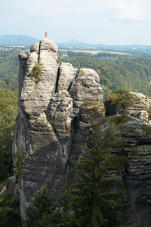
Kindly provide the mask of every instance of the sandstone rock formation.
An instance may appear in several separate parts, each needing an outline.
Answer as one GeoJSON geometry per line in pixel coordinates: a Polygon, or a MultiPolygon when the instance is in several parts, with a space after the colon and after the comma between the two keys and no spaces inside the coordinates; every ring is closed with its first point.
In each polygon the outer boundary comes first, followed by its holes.
{"type": "Polygon", "coordinates": [[[132,106],[128,109],[135,111],[135,110],[137,111],[146,110],[150,109],[151,105],[151,99],[144,95],[144,94],[136,92],[129,92],[129,93],[131,96],[133,103],[132,101],[132,106]]]}
{"type": "MultiPolygon", "coordinates": [[[[69,160],[74,152],[73,144],[76,143],[79,138],[76,134],[79,129],[78,122],[79,116],[83,122],[87,125],[86,114],[85,117],[82,108],[79,115],[80,106],[86,101],[94,102],[95,109],[91,110],[91,112],[98,117],[104,116],[103,92],[99,82],[99,76],[94,70],[85,68],[81,69],[77,69],[68,63],[63,63],[59,64],[58,59],[58,47],[50,40],[45,39],[40,41],[40,43],[34,43],[29,51],[22,52],[19,56],[20,61],[19,80],[19,108],[16,124],[15,134],[13,146],[14,160],[14,165],[16,164],[16,160],[20,151],[22,154],[22,169],[21,173],[16,172],[16,177],[21,179],[20,181],[21,215],[24,222],[25,216],[25,208],[31,204],[35,195],[41,186],[45,186],[50,191],[53,198],[57,197],[63,190],[64,183],[68,176],[69,170],[69,160]],[[42,71],[37,82],[31,75],[32,70],[37,64],[41,66],[42,71]]],[[[77,158],[80,151],[74,154],[77,158]]],[[[90,113],[90,108],[86,110],[90,113]]]]}
{"type": "Polygon", "coordinates": [[[125,112],[125,113],[135,117],[147,123],[148,123],[150,117],[151,103],[151,99],[143,94],[142,93],[134,92],[124,92],[126,91],[120,92],[120,90],[118,94],[118,92],[114,94],[113,95],[113,99],[112,97],[107,100],[106,103],[106,114],[109,115],[121,114],[125,112]]]}
{"type": "MultiPolygon", "coordinates": [[[[151,227],[151,221],[150,215],[151,211],[151,185],[150,181],[151,175],[151,126],[143,122],[147,120],[147,112],[144,111],[150,111],[151,100],[142,94],[138,93],[130,93],[134,103],[129,108],[129,113],[132,114],[140,112],[140,117],[144,121],[140,121],[134,118],[118,116],[105,116],[103,97],[103,93],[98,75],[94,70],[85,68],[79,69],[74,68],[70,63],[58,63],[58,48],[52,41],[45,39],[37,43],[33,44],[30,50],[20,53],[19,88],[19,102],[13,146],[14,162],[14,167],[19,154],[22,167],[21,173],[15,169],[16,178],[20,187],[20,202],[22,219],[25,226],[25,208],[31,205],[35,195],[42,185],[48,189],[52,197],[55,198],[62,193],[64,184],[68,178],[70,170],[70,159],[78,159],[82,152],[87,132],[91,130],[92,125],[98,125],[100,128],[100,135],[103,139],[110,138],[108,145],[113,153],[126,156],[128,161],[124,171],[125,194],[127,201],[131,203],[131,207],[125,217],[125,227],[151,227]],[[42,71],[38,83],[31,75],[33,68],[37,64],[41,66],[42,71]]],[[[114,114],[117,113],[115,107],[114,114]]]]}
{"type": "Polygon", "coordinates": [[[151,126],[141,123],[135,119],[127,118],[123,118],[119,116],[109,116],[111,117],[106,117],[105,122],[100,123],[100,127],[103,132],[107,132],[108,137],[111,137],[109,144],[113,152],[122,155],[126,156],[127,161],[127,165],[125,167],[125,173],[123,178],[125,186],[125,196],[127,200],[131,206],[125,216],[122,226],[129,227],[139,227],[143,226],[147,227],[151,226],[150,211],[151,213],[151,192],[151,185],[150,181],[151,175],[151,126]]]}

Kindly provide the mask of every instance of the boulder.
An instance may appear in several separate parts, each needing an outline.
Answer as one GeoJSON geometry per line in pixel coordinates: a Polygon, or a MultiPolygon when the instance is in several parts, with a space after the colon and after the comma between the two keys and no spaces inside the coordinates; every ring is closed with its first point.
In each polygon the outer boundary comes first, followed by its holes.
{"type": "Polygon", "coordinates": [[[58,85],[56,89],[57,89],[57,91],[65,90],[69,90],[72,84],[72,83],[76,76],[76,74],[78,70],[75,68],[69,63],[61,63],[59,67],[59,72],[58,85]]]}
{"type": "Polygon", "coordinates": [[[80,106],[85,100],[90,101],[99,101],[103,102],[103,91],[100,85],[100,80],[98,75],[93,69],[81,68],[76,78],[73,82],[70,90],[69,91],[70,94],[73,99],[73,104],[74,110],[73,110],[75,114],[78,114],[80,106]]]}

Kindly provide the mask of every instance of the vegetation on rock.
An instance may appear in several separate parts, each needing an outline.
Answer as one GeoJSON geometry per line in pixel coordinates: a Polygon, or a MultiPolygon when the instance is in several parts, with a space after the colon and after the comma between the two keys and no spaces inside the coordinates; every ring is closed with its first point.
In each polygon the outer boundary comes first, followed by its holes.
{"type": "Polygon", "coordinates": [[[45,226],[68,227],[72,226],[75,227],[81,227],[85,226],[94,227],[114,227],[120,226],[120,214],[128,208],[127,204],[121,204],[122,192],[121,173],[123,169],[123,159],[112,154],[107,148],[106,144],[101,140],[99,134],[97,130],[90,134],[87,139],[87,142],[84,146],[84,153],[80,160],[75,164],[76,176],[76,183],[68,183],[65,190],[63,202],[61,205],[60,209],[56,209],[56,207],[52,206],[49,194],[47,190],[42,187],[36,197],[32,208],[27,208],[27,220],[28,226],[35,226],[47,227],[45,226]]]}
{"type": "Polygon", "coordinates": [[[40,81],[40,77],[42,73],[42,68],[40,64],[38,64],[34,66],[30,74],[30,76],[34,78],[36,84],[40,81]]]}
{"type": "Polygon", "coordinates": [[[118,168],[118,174],[122,171],[123,166],[120,158],[110,153],[104,143],[100,138],[98,130],[92,132],[87,138],[87,142],[84,147],[85,151],[83,155],[80,159],[76,166],[77,175],[77,179],[76,183],[68,185],[65,193],[68,199],[69,203],[69,208],[73,210],[73,214],[71,220],[71,225],[79,227],[85,226],[96,227],[102,226],[103,227],[116,227],[120,225],[120,213],[127,207],[121,204],[121,194],[122,190],[120,184],[121,177],[116,175],[115,172],[118,168]]]}
{"type": "MultiPolygon", "coordinates": [[[[94,132],[88,138],[83,155],[75,166],[77,174],[77,182],[66,186],[65,197],[66,205],[61,207],[57,210],[56,206],[52,203],[49,193],[46,189],[41,188],[36,197],[32,208],[27,209],[27,221],[29,226],[48,226],[71,226],[76,227],[91,226],[95,227],[100,226],[112,227],[120,225],[120,213],[127,207],[121,204],[121,183],[122,161],[118,156],[113,156],[107,146],[113,149],[118,147],[114,145],[118,142],[120,152],[123,145],[120,137],[116,140],[112,139],[111,134],[112,132],[110,127],[110,134],[103,135],[107,140],[98,140],[98,135],[94,132]],[[119,177],[115,172],[119,169],[119,177]]],[[[106,92],[106,97],[114,89],[118,89],[122,87],[126,88],[136,89],[147,92],[149,84],[151,71],[150,62],[150,58],[129,56],[113,56],[110,58],[96,58],[88,56],[83,57],[61,58],[70,62],[79,67],[88,67],[96,69],[100,77],[100,81],[103,85],[106,92]]],[[[14,128],[14,123],[17,111],[17,92],[2,88],[0,91],[0,183],[5,181],[13,173],[11,148],[14,128]]],[[[18,199],[13,191],[11,195],[8,191],[0,196],[0,226],[19,226],[20,222],[18,208],[18,199]]],[[[0,51],[0,87],[11,88],[12,90],[16,89],[18,61],[15,54],[13,63],[15,67],[11,69],[11,64],[5,64],[7,58],[10,63],[12,58],[8,53],[1,53],[5,56],[2,56],[0,51]]],[[[126,115],[129,107],[132,103],[128,91],[119,90],[113,92],[112,96],[105,102],[113,106],[113,112],[126,115]]],[[[21,179],[21,172],[24,156],[22,148],[16,155],[16,171],[19,179],[21,179]]],[[[32,68],[31,75],[36,84],[40,81],[40,77],[42,72],[41,66],[38,64],[32,68]]],[[[113,120],[113,127],[126,122],[130,119],[126,116],[113,116],[109,119],[113,120]]],[[[147,136],[151,135],[151,126],[143,126],[142,128],[147,136]]],[[[82,107],[92,106],[93,109],[97,108],[97,103],[93,107],[91,101],[86,101],[82,107]]],[[[84,75],[80,71],[79,76],[84,75]]]]}
{"type": "Polygon", "coordinates": [[[142,128],[144,132],[145,132],[147,136],[151,136],[151,125],[142,125],[142,128]]]}
{"type": "Polygon", "coordinates": [[[148,120],[151,120],[151,110],[147,110],[148,116],[148,120]]]}
{"type": "Polygon", "coordinates": [[[110,97],[105,101],[106,111],[107,115],[113,115],[119,113],[117,114],[127,115],[128,113],[128,109],[133,103],[131,98],[131,94],[126,90],[125,90],[119,89],[121,90],[115,90],[112,92],[110,97]]]}
{"type": "Polygon", "coordinates": [[[85,100],[83,104],[82,102],[81,108],[86,108],[94,110],[97,110],[101,107],[103,107],[104,103],[99,101],[92,101],[86,100],[86,102],[85,100]]]}
{"type": "MultiPolygon", "coordinates": [[[[84,67],[89,68],[96,70],[100,77],[100,82],[105,92],[105,97],[109,96],[112,89],[113,90],[122,88],[127,89],[132,89],[133,91],[137,90],[145,94],[149,95],[151,94],[150,87],[150,79],[151,71],[150,56],[143,56],[140,52],[140,56],[130,55],[124,56],[114,55],[104,56],[100,55],[94,56],[86,56],[83,54],[81,54],[85,56],[79,56],[78,54],[69,52],[67,57],[60,55],[60,61],[73,63],[72,64],[76,67],[80,68],[84,67]]],[[[0,50],[0,87],[3,87],[13,89],[17,88],[18,63],[18,53],[21,51],[16,49],[7,51],[0,50]]]]}

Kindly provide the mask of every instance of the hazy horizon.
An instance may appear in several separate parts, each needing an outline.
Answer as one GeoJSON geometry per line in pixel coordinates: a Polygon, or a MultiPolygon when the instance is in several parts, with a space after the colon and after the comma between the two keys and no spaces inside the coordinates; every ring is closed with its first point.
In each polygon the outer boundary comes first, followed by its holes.
{"type": "Polygon", "coordinates": [[[151,22],[151,2],[148,0],[141,1],[141,0],[88,0],[78,1],[80,0],[38,0],[34,1],[24,0],[21,1],[17,0],[12,1],[10,0],[0,0],[0,18],[2,22],[0,28],[0,35],[12,34],[23,35],[28,35],[39,39],[43,38],[45,30],[48,34],[48,37],[56,42],[66,42],[72,40],[80,40],[81,42],[92,43],[98,43],[110,45],[129,45],[133,44],[146,45],[151,45],[151,32],[149,29],[151,22]]]}
{"type": "MultiPolygon", "coordinates": [[[[87,42],[83,40],[79,40],[74,38],[73,39],[62,41],[58,41],[51,39],[53,41],[56,43],[67,43],[74,42],[88,44],[96,45],[98,44],[102,45],[117,46],[126,46],[131,45],[136,46],[134,45],[143,46],[151,46],[151,43],[149,44],[133,43],[117,44],[108,43],[94,42],[87,42]]],[[[0,34],[0,38],[2,36],[26,36],[34,38],[40,41],[40,40],[44,38],[44,34],[43,33],[42,37],[38,38],[37,37],[25,34],[2,34],[1,36],[0,34]]],[[[47,38],[50,39],[49,37],[47,38]]]]}

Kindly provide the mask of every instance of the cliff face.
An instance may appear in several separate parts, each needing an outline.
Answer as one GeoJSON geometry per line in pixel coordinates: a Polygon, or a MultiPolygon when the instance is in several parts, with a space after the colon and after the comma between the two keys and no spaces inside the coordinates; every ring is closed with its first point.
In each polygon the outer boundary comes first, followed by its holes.
{"type": "MultiPolygon", "coordinates": [[[[128,161],[125,171],[124,179],[127,201],[131,203],[131,207],[125,218],[125,227],[151,227],[151,184],[150,180],[151,176],[151,127],[146,121],[141,121],[132,117],[112,116],[105,117],[105,113],[103,99],[103,93],[98,75],[94,70],[85,68],[81,69],[77,69],[68,63],[58,63],[58,47],[51,41],[46,39],[38,43],[33,44],[30,51],[22,52],[19,57],[20,59],[19,84],[19,108],[16,124],[15,134],[13,146],[14,162],[15,166],[19,157],[22,165],[20,173],[16,167],[16,177],[20,185],[21,211],[22,219],[25,220],[25,208],[31,204],[38,189],[42,186],[47,187],[54,199],[62,193],[64,183],[68,178],[70,170],[70,159],[77,160],[83,149],[82,145],[85,141],[87,131],[91,130],[91,125],[99,125],[100,129],[100,135],[106,132],[109,138],[112,138],[108,145],[114,153],[125,155],[128,161]],[[33,68],[39,64],[42,70],[37,83],[35,78],[31,76],[33,68]]],[[[137,112],[150,110],[150,99],[140,94],[132,93],[133,103],[129,108],[129,113],[132,114],[137,112]]]]}
{"type": "Polygon", "coordinates": [[[125,166],[123,181],[124,179],[125,191],[125,199],[130,203],[130,207],[124,218],[124,222],[123,226],[128,227],[139,227],[143,226],[147,227],[151,226],[151,220],[150,216],[151,208],[151,172],[151,126],[136,119],[131,119],[130,117],[114,116],[105,117],[100,124],[101,132],[106,132],[111,139],[108,144],[109,147],[111,147],[112,152],[118,155],[123,155],[126,157],[127,163],[125,166]]]}
{"type": "Polygon", "coordinates": [[[77,69],[68,63],[63,63],[59,64],[58,59],[58,48],[52,41],[45,39],[38,43],[34,43],[32,46],[30,51],[22,52],[19,57],[20,59],[19,82],[19,110],[17,119],[13,147],[14,161],[14,165],[17,165],[17,160],[19,156],[22,167],[21,171],[16,170],[16,176],[20,182],[21,213],[23,221],[25,217],[25,208],[30,205],[38,189],[42,186],[47,187],[51,193],[52,197],[57,197],[63,190],[64,183],[68,176],[69,170],[69,160],[73,154],[76,158],[80,152],[77,148],[73,150],[79,141],[83,142],[82,136],[77,132],[81,131],[81,127],[78,123],[79,116],[81,116],[81,121],[86,127],[90,124],[89,120],[85,120],[86,116],[82,120],[82,111],[79,106],[86,101],[89,101],[97,106],[98,103],[102,104],[95,111],[91,108],[87,111],[92,113],[90,115],[104,116],[103,92],[99,82],[99,76],[94,70],[85,68],[81,69],[77,69]],[[40,65],[42,71],[38,78],[38,82],[32,75],[32,69],[38,65],[40,65]]]}

